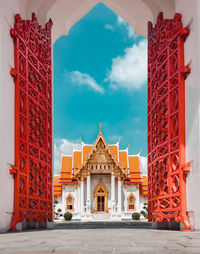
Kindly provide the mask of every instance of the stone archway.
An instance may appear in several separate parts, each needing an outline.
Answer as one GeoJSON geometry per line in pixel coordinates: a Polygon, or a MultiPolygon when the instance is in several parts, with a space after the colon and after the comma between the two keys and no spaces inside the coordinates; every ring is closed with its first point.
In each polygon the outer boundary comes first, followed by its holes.
{"type": "Polygon", "coordinates": [[[93,193],[94,195],[94,207],[93,212],[95,213],[99,212],[103,212],[108,213],[108,190],[103,183],[101,179],[99,183],[96,187],[93,193]]]}
{"type": "MultiPolygon", "coordinates": [[[[153,215],[149,218],[158,222],[169,221],[173,218],[180,222],[184,223],[186,228],[189,228],[188,219],[186,213],[185,182],[185,176],[188,170],[188,166],[185,162],[185,142],[184,137],[185,133],[184,116],[184,110],[177,110],[177,107],[184,108],[184,79],[186,78],[188,70],[184,65],[184,41],[188,32],[183,28],[180,15],[175,15],[174,19],[165,21],[160,15],[155,30],[149,24],[149,42],[153,44],[149,48],[149,79],[148,83],[149,87],[149,103],[148,107],[149,113],[149,144],[149,167],[150,177],[149,184],[151,196],[150,197],[149,210],[153,215]],[[162,118],[166,118],[166,111],[171,113],[174,109],[173,115],[169,115],[167,120],[162,118]],[[160,196],[169,193],[161,201],[160,196]],[[170,127],[165,134],[166,126],[170,127]],[[172,39],[178,39],[177,43],[172,39]],[[171,138],[167,140],[166,135],[171,138]],[[155,40],[159,41],[154,45],[155,40]],[[166,145],[161,141],[166,141],[166,145]],[[168,174],[170,180],[167,181],[168,174]],[[177,211],[172,214],[172,210],[177,211]],[[168,25],[167,29],[163,26],[168,25]],[[163,155],[167,153],[166,157],[163,155]]],[[[27,176],[23,173],[24,167],[24,162],[13,166],[11,173],[16,174],[15,179],[18,178],[18,184],[14,190],[24,192],[27,176]],[[18,172],[22,172],[21,179],[18,172]]],[[[21,211],[28,205],[27,201],[30,202],[29,209],[38,206],[36,199],[31,199],[27,193],[28,200],[23,196],[24,200],[16,197],[17,209],[20,210],[16,220],[13,224],[13,228],[15,223],[23,221],[24,215],[21,211]]],[[[24,153],[27,153],[26,157],[32,153],[47,164],[50,164],[51,150],[52,145],[49,138],[45,148],[48,150],[46,159],[42,152],[38,155],[36,150],[29,147],[24,153]]],[[[51,191],[49,188],[47,202],[41,207],[50,211],[51,196],[51,191]]],[[[25,140],[27,137],[23,131],[24,125],[28,122],[26,118],[17,130],[25,140]]],[[[16,76],[16,69],[11,73],[16,79],[16,84],[24,85],[17,79],[23,76],[24,69],[17,71],[22,72],[20,76],[16,76]]],[[[22,56],[17,63],[17,67],[22,66],[26,59],[22,56]]],[[[33,56],[32,60],[29,58],[33,66],[38,59],[33,56]]],[[[27,141],[19,148],[21,149],[26,148],[27,141]]],[[[41,71],[40,75],[43,76],[42,64],[38,71],[41,71]]],[[[37,214],[35,219],[40,221],[40,213],[37,214]]],[[[44,102],[39,97],[40,103],[43,108],[44,102]]],[[[19,147],[19,141],[16,137],[17,150],[19,147]]],[[[44,165],[35,164],[35,166],[40,168],[44,165]]],[[[51,181],[51,173],[47,172],[51,181]]],[[[51,120],[51,113],[47,122],[51,120]]],[[[49,213],[49,219],[51,220],[51,213],[49,213]]],[[[35,105],[33,103],[31,107],[33,109],[35,105]]],[[[33,67],[33,74],[36,71],[33,67]]],[[[47,82],[51,82],[51,77],[47,82]]],[[[31,96],[35,96],[34,91],[31,96]]],[[[27,103],[25,98],[23,103],[27,103]]],[[[49,166],[48,170],[51,170],[51,166],[49,166]]],[[[35,183],[33,180],[33,188],[35,183]]],[[[14,38],[17,35],[13,34],[14,38]]],[[[38,87],[39,91],[42,88],[38,87]]],[[[22,161],[24,159],[18,158],[22,161]]]]}

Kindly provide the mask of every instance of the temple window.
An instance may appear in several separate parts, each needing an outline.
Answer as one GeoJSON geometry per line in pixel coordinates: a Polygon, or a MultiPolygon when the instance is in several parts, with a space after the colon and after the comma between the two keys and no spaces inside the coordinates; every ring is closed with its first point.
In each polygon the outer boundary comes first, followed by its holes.
{"type": "Polygon", "coordinates": [[[104,165],[104,169],[106,169],[106,165],[104,165]]]}
{"type": "Polygon", "coordinates": [[[134,195],[133,194],[132,192],[128,197],[128,211],[135,211],[135,201],[136,199],[134,195]]]}
{"type": "Polygon", "coordinates": [[[108,169],[110,169],[110,165],[108,165],[108,169]]]}
{"type": "Polygon", "coordinates": [[[98,169],[98,166],[96,164],[96,169],[98,169]]]}
{"type": "Polygon", "coordinates": [[[66,211],[73,211],[74,209],[74,199],[72,195],[70,194],[72,193],[68,194],[67,198],[66,199],[66,211]]]}
{"type": "Polygon", "coordinates": [[[100,164],[100,168],[101,170],[101,166],[100,164]]]}
{"type": "Polygon", "coordinates": [[[91,169],[93,169],[93,165],[91,165],[91,169]]]}

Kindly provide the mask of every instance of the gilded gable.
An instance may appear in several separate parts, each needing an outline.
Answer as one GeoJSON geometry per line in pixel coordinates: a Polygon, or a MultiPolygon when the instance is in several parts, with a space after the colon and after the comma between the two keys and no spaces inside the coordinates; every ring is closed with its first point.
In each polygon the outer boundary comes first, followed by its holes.
{"type": "Polygon", "coordinates": [[[113,160],[106,150],[105,147],[105,146],[101,140],[100,140],[97,145],[96,150],[92,155],[89,161],[88,162],[89,164],[93,163],[102,164],[108,164],[113,163],[113,160]]]}

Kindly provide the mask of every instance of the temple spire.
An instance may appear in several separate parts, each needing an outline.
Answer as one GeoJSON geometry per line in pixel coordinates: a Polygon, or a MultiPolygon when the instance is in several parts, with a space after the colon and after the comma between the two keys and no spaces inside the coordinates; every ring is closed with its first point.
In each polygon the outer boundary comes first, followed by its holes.
{"type": "Polygon", "coordinates": [[[101,130],[101,121],[100,124],[100,135],[102,133],[101,130]]]}

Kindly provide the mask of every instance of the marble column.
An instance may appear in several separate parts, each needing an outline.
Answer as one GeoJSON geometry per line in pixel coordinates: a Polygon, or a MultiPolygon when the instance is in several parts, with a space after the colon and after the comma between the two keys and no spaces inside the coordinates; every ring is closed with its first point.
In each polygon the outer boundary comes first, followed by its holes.
{"type": "Polygon", "coordinates": [[[128,185],[124,184],[124,211],[127,212],[127,186],[128,185]]]}
{"type": "Polygon", "coordinates": [[[76,207],[75,212],[78,212],[78,207],[79,203],[78,196],[78,183],[75,187],[76,191],[76,207]]]}
{"type": "Polygon", "coordinates": [[[91,210],[91,178],[90,173],[87,177],[87,212],[90,212],[91,210]]]}
{"type": "Polygon", "coordinates": [[[81,189],[80,182],[78,182],[78,211],[80,214],[81,210],[81,189]]]}
{"type": "Polygon", "coordinates": [[[81,207],[80,210],[82,214],[84,211],[84,179],[81,179],[81,207]]]}
{"type": "Polygon", "coordinates": [[[111,175],[111,197],[112,209],[110,210],[115,211],[115,177],[113,172],[111,175]]]}
{"type": "Polygon", "coordinates": [[[62,213],[64,214],[66,211],[66,197],[65,190],[65,186],[62,186],[62,213]]]}
{"type": "Polygon", "coordinates": [[[118,178],[118,213],[121,213],[121,180],[122,179],[118,178]]]}

